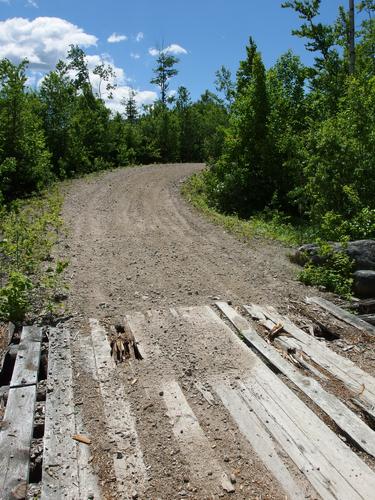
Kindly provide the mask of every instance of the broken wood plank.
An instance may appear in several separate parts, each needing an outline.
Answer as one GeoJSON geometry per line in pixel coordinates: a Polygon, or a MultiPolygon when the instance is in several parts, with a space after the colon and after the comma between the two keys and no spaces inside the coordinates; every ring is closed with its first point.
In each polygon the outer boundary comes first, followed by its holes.
{"type": "Polygon", "coordinates": [[[109,439],[114,443],[111,453],[113,460],[113,466],[117,480],[116,486],[122,499],[133,499],[136,485],[137,494],[142,497],[146,487],[147,479],[147,474],[137,432],[135,419],[131,411],[130,404],[127,400],[122,383],[118,378],[116,365],[111,355],[110,347],[105,330],[96,319],[90,319],[93,356],[95,363],[95,376],[98,380],[103,402],[107,429],[109,439]]]}
{"type": "Polygon", "coordinates": [[[349,435],[358,446],[374,457],[375,457],[375,432],[371,429],[354,413],[343,403],[333,395],[325,391],[321,385],[315,380],[302,374],[284,358],[279,353],[279,352],[261,338],[248,322],[226,303],[221,302],[216,305],[229,320],[243,337],[269,361],[274,366],[279,370],[330,417],[345,433],[349,435]]]}
{"type": "Polygon", "coordinates": [[[375,327],[362,320],[356,316],[351,313],[328,301],[322,298],[318,297],[313,297],[305,299],[308,304],[313,304],[317,305],[323,309],[327,311],[337,318],[346,323],[358,329],[371,335],[375,335],[375,327]]]}
{"type": "Polygon", "coordinates": [[[37,384],[41,350],[42,329],[34,326],[29,326],[27,327],[23,327],[19,346],[18,347],[16,360],[10,384],[11,387],[16,387],[37,384]]]}
{"type": "Polygon", "coordinates": [[[34,410],[36,397],[36,385],[14,388],[9,390],[8,398],[3,421],[1,422],[0,439],[0,497],[4,499],[16,498],[15,491],[26,494],[26,490],[29,474],[29,464],[30,448],[33,431],[34,410]]]}
{"type": "Polygon", "coordinates": [[[310,357],[313,361],[335,377],[343,382],[346,387],[352,391],[355,397],[362,401],[364,405],[367,409],[367,413],[373,418],[375,418],[375,378],[365,372],[350,360],[339,355],[317,339],[307,334],[295,325],[286,317],[280,315],[272,308],[262,308],[265,315],[275,324],[281,322],[285,331],[294,337],[294,339],[288,339],[284,337],[291,345],[301,350],[310,357]]]}
{"type": "Polygon", "coordinates": [[[47,393],[46,401],[44,446],[42,480],[42,490],[41,499],[46,500],[54,500],[58,498],[79,498],[79,481],[77,455],[77,443],[73,440],[73,436],[76,432],[75,422],[70,341],[70,332],[64,328],[54,328],[49,330],[49,351],[47,393]]]}
{"type": "Polygon", "coordinates": [[[219,463],[211,447],[208,439],[202,429],[197,418],[193,412],[184,395],[178,383],[174,380],[163,385],[163,397],[167,408],[167,412],[171,422],[174,435],[177,441],[181,443],[181,450],[189,464],[190,468],[195,480],[207,487],[210,482],[217,495],[223,491],[234,492],[234,488],[223,468],[219,463]]]}

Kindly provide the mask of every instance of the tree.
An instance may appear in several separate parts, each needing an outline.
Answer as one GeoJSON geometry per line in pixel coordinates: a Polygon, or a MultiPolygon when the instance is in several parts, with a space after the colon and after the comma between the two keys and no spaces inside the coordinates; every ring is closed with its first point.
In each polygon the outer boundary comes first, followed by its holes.
{"type": "Polygon", "coordinates": [[[167,105],[167,93],[169,86],[169,80],[174,76],[178,75],[178,70],[174,67],[179,61],[179,59],[165,51],[165,49],[159,50],[159,53],[156,62],[156,66],[153,70],[155,76],[150,82],[150,83],[158,86],[160,90],[160,100],[164,107],[167,105]]]}
{"type": "Polygon", "coordinates": [[[192,106],[190,94],[186,87],[180,86],[177,91],[176,108],[178,119],[179,151],[179,159],[183,162],[192,161],[195,157],[195,130],[192,112],[192,106]]]}
{"type": "Polygon", "coordinates": [[[136,98],[136,92],[132,89],[131,89],[127,98],[122,101],[124,102],[122,102],[125,107],[125,114],[126,118],[130,123],[134,123],[137,119],[138,115],[138,111],[135,96],[136,98]]]}
{"type": "Polygon", "coordinates": [[[237,82],[236,86],[237,88],[237,92],[240,93],[244,91],[249,83],[252,77],[253,73],[253,69],[254,59],[257,52],[257,46],[255,42],[252,37],[249,37],[249,43],[246,49],[246,59],[240,61],[239,68],[237,72],[237,82]]]}
{"type": "Polygon", "coordinates": [[[231,78],[231,71],[224,66],[220,66],[222,67],[215,73],[216,78],[215,83],[216,90],[223,93],[225,98],[227,108],[230,109],[233,103],[235,95],[235,85],[231,78]]]}
{"type": "Polygon", "coordinates": [[[51,179],[50,160],[50,155],[46,147],[40,112],[40,103],[36,95],[25,91],[27,60],[16,66],[7,59],[2,59],[0,63],[0,198],[10,199],[42,187],[51,179]]]}

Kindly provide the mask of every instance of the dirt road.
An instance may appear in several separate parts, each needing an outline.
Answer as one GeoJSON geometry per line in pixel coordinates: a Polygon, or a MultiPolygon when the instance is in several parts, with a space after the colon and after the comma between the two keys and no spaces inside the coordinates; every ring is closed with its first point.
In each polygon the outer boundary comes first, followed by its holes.
{"type": "MultiPolygon", "coordinates": [[[[166,165],[118,170],[95,177],[73,181],[67,188],[63,215],[69,231],[65,241],[61,243],[60,254],[69,259],[70,289],[68,307],[75,317],[67,324],[72,334],[74,399],[80,422],[76,430],[91,437],[90,475],[85,469],[85,491],[89,498],[142,498],[167,500],[177,498],[228,498],[245,499],[320,498],[295,464],[264,430],[235,390],[236,384],[244,384],[237,391],[253,390],[255,399],[258,392],[252,385],[250,374],[264,369],[244,345],[206,306],[220,299],[239,304],[254,302],[271,304],[286,312],[290,300],[301,301],[307,290],[295,280],[295,268],[287,258],[288,250],[277,243],[258,240],[242,243],[202,217],[181,198],[180,187],[184,178],[201,169],[203,165],[166,165]],[[142,352],[115,366],[106,333],[117,339],[113,326],[126,316],[142,352]]],[[[268,369],[266,377],[275,377],[268,369]]]]}
{"type": "Polygon", "coordinates": [[[285,308],[289,298],[301,298],[306,289],[295,280],[295,268],[287,258],[287,250],[277,243],[255,240],[248,244],[239,242],[221,228],[206,221],[180,197],[181,181],[204,166],[187,164],[137,168],[118,170],[89,180],[85,179],[75,181],[67,192],[64,217],[71,233],[68,239],[69,247],[66,253],[71,262],[71,305],[85,316],[94,315],[100,318],[122,315],[126,311],[178,305],[200,305],[212,302],[214,297],[233,300],[268,302],[285,308]]]}
{"type": "MultiPolygon", "coordinates": [[[[267,302],[285,309],[289,299],[303,296],[303,287],[295,281],[295,268],[287,259],[287,250],[277,243],[255,240],[249,244],[239,242],[221,228],[206,221],[180,197],[180,189],[182,180],[204,166],[189,164],[144,167],[118,170],[93,178],[74,181],[67,190],[63,217],[70,231],[61,253],[70,260],[70,290],[69,307],[76,315],[72,327],[87,332],[88,318],[95,318],[112,325],[131,312],[210,304],[217,298],[245,303],[249,301],[267,302]]],[[[202,332],[200,340],[188,340],[185,326],[171,327],[171,318],[159,323],[157,346],[152,347],[157,356],[132,367],[130,376],[125,366],[117,377],[141,379],[136,385],[137,390],[124,389],[137,422],[137,430],[143,455],[153,474],[144,497],[166,499],[191,495],[200,498],[229,494],[222,488],[217,489],[215,477],[225,470],[227,477],[237,475],[239,484],[231,498],[283,498],[284,494],[277,482],[267,470],[222,407],[207,407],[201,401],[193,407],[203,429],[201,437],[210,441],[201,446],[200,456],[191,454],[197,462],[192,473],[188,458],[178,451],[182,445],[172,437],[173,431],[165,420],[166,407],[155,401],[172,380],[180,380],[183,388],[191,382],[190,371],[209,372],[233,371],[240,361],[241,355],[234,356],[220,342],[202,332]]],[[[85,423],[97,446],[94,461],[105,496],[116,498],[116,485],[107,479],[114,475],[108,438],[103,431],[107,418],[101,399],[100,389],[85,368],[85,350],[78,346],[75,358],[76,398],[83,403],[85,423]],[[99,397],[94,405],[92,396],[96,392],[99,397]]]]}

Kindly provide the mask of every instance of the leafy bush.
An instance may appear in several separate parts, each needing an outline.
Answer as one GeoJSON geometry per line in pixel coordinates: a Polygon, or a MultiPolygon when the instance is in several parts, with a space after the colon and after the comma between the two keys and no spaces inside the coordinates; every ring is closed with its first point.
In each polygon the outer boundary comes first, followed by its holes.
{"type": "Polygon", "coordinates": [[[308,285],[319,286],[324,286],[326,289],[346,298],[350,298],[351,294],[353,281],[352,276],[353,262],[346,253],[333,251],[332,247],[327,243],[320,242],[320,254],[323,258],[322,264],[318,266],[311,262],[306,265],[299,275],[299,279],[304,283],[308,285]]]}
{"type": "Polygon", "coordinates": [[[56,289],[56,276],[60,275],[66,266],[58,262],[53,272],[54,278],[47,283],[45,277],[44,263],[51,259],[50,253],[63,222],[59,216],[62,200],[57,191],[53,190],[50,194],[37,198],[14,202],[9,206],[0,208],[0,232],[2,239],[0,247],[1,280],[0,297],[0,318],[15,321],[22,321],[32,303],[32,299],[38,298],[48,302],[50,294],[47,284],[52,290],[56,289]]]}
{"type": "Polygon", "coordinates": [[[0,289],[0,319],[18,322],[23,320],[30,306],[30,291],[33,289],[33,285],[30,279],[22,273],[16,271],[12,271],[9,276],[6,286],[0,289]]]}

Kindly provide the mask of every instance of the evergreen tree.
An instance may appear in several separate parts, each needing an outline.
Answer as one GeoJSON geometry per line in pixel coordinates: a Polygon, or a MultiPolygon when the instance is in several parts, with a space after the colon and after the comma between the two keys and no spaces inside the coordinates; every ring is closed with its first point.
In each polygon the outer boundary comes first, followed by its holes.
{"type": "Polygon", "coordinates": [[[169,80],[174,76],[178,75],[178,70],[174,67],[179,61],[179,59],[172,55],[167,53],[165,50],[160,50],[156,62],[156,66],[153,70],[155,77],[149,82],[158,86],[160,90],[160,100],[164,107],[167,105],[167,93],[169,86],[169,80]]]}

